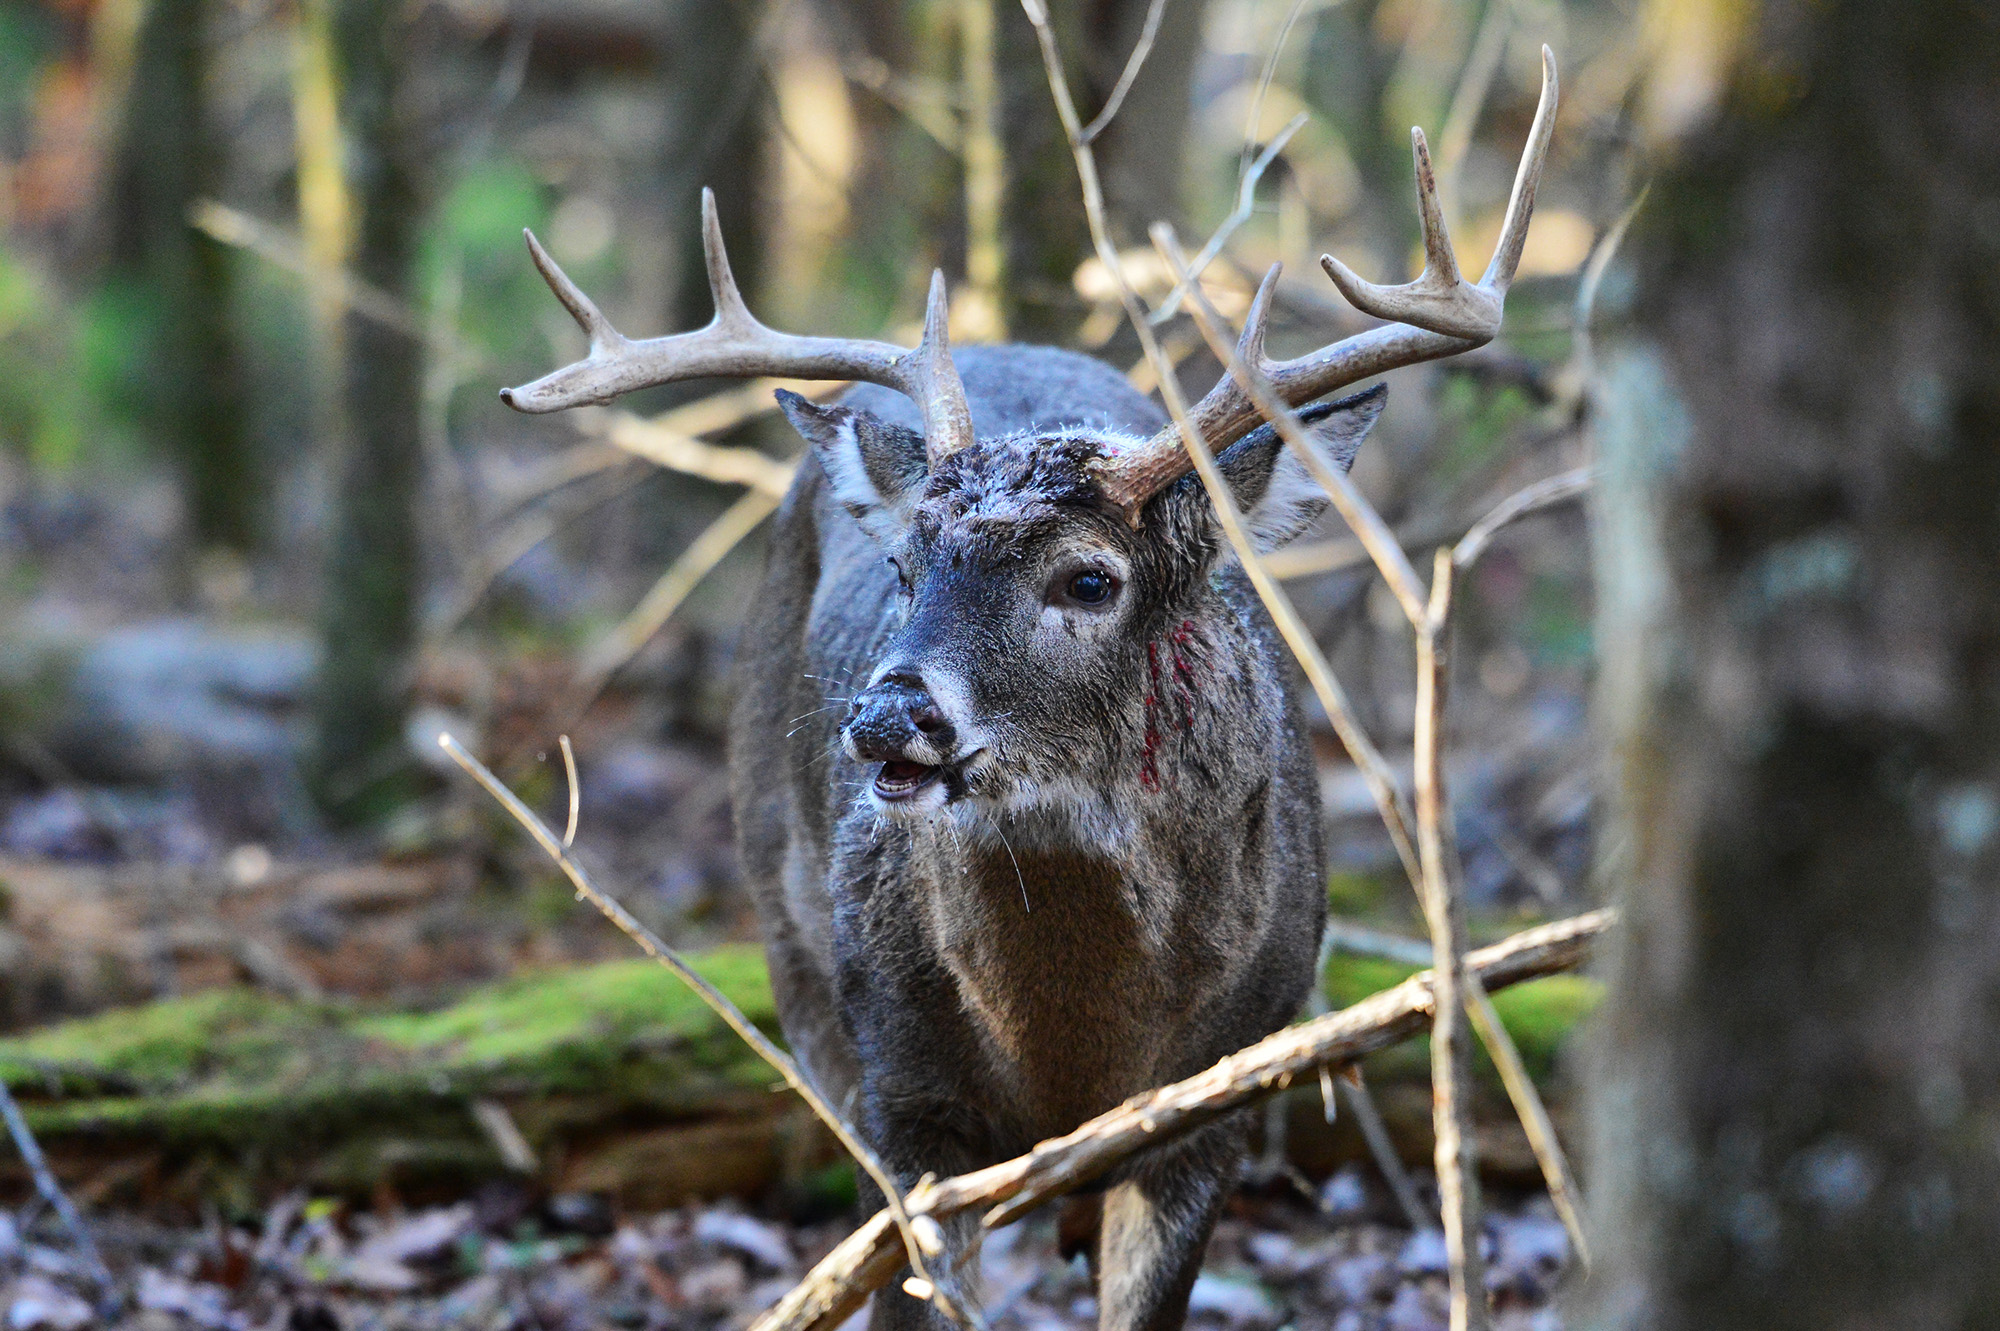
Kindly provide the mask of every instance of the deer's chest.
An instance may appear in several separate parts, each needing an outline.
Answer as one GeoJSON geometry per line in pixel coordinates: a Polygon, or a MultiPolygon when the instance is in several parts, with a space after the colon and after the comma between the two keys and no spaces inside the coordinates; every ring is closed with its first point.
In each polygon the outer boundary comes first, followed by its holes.
{"type": "Polygon", "coordinates": [[[959,1006],[983,1057],[980,1073],[1033,1136],[1060,1132],[1153,1084],[1170,1058],[1190,997],[1204,986],[1147,923],[1138,891],[1104,860],[1023,853],[969,857],[958,882],[933,895],[927,912],[930,938],[951,978],[959,1006]]]}

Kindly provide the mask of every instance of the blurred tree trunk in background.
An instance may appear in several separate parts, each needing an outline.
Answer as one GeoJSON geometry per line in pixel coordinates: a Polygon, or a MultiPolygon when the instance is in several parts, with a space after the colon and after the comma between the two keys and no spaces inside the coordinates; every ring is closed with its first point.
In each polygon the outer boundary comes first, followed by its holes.
{"type": "MultiPolygon", "coordinates": [[[[876,92],[858,91],[853,100],[857,135],[855,168],[849,192],[850,227],[841,257],[848,270],[839,280],[848,289],[871,299],[850,333],[874,333],[904,290],[913,255],[936,250],[935,235],[957,194],[959,164],[898,108],[876,92]]],[[[839,44],[848,63],[872,59],[889,75],[948,79],[952,66],[941,58],[935,68],[918,66],[919,53],[942,57],[941,44],[922,40],[925,15],[939,0],[823,0],[824,11],[841,37],[839,44]]]]}
{"type": "MultiPolygon", "coordinates": [[[[339,819],[350,822],[380,815],[409,793],[414,775],[403,734],[411,646],[415,639],[419,548],[417,537],[423,347],[405,335],[351,313],[346,317],[345,413],[348,433],[338,473],[322,613],[324,645],[317,695],[317,776],[321,802],[339,819]]],[[[358,278],[407,305],[416,304],[414,266],[423,212],[423,134],[407,87],[415,55],[408,7],[395,0],[339,0],[333,16],[358,226],[351,267],[358,278]]]]}
{"type": "MultiPolygon", "coordinates": [[[[1011,338],[1018,341],[1065,344],[1074,336],[1078,321],[1072,277],[1092,248],[1073,158],[1056,113],[1035,33],[1017,0],[995,0],[999,109],[1005,164],[1003,315],[1011,338]]],[[[1089,42],[1100,2],[1050,4],[1049,16],[1081,116],[1092,116],[1109,88],[1092,77],[1089,42]]]]}
{"type": "Polygon", "coordinates": [[[677,0],[669,29],[674,39],[667,79],[669,104],[666,141],[667,231],[679,253],[676,282],[664,327],[673,331],[703,326],[713,314],[701,239],[700,196],[703,186],[713,187],[733,272],[755,309],[762,274],[764,179],[767,165],[762,128],[763,76],[755,41],[762,5],[758,0],[677,0]]]}
{"type": "MultiPolygon", "coordinates": [[[[1123,239],[1141,244],[1151,223],[1163,219],[1181,225],[1196,60],[1202,50],[1208,0],[1166,0],[1155,42],[1141,74],[1133,84],[1117,117],[1095,143],[1102,165],[1103,186],[1111,213],[1130,234],[1123,239]]],[[[1150,0],[1108,0],[1097,7],[1090,41],[1092,102],[1083,114],[1094,115],[1110,94],[1142,31],[1150,0]]],[[[1228,201],[1204,200],[1203,215],[1228,207],[1228,201]]]]}
{"type": "Polygon", "coordinates": [[[232,327],[230,259],[221,245],[189,225],[190,207],[217,192],[223,151],[207,115],[208,50],[204,0],[151,0],[140,31],[110,198],[112,261],[124,274],[141,285],[146,303],[150,384],[147,428],[172,450],[180,467],[194,539],[201,546],[247,551],[255,539],[260,490],[248,433],[243,379],[232,327]]]}
{"type": "MultiPolygon", "coordinates": [[[[998,56],[1008,184],[1004,215],[1008,236],[1007,323],[1015,340],[1069,343],[1079,322],[1073,291],[1074,272],[1092,250],[1074,162],[1055,110],[1037,40],[1017,0],[993,0],[998,9],[998,56]]],[[[1147,246],[1146,229],[1154,220],[1182,221],[1179,195],[1191,108],[1193,64],[1203,36],[1205,0],[1168,0],[1154,46],[1117,119],[1094,144],[1116,244],[1147,246]]],[[[1108,98],[1142,30],[1150,0],[1089,0],[1048,6],[1081,117],[1093,119],[1108,98]]]]}
{"type": "Polygon", "coordinates": [[[1607,1236],[1582,1325],[1687,1329],[2000,1326],[2000,567],[2000,10],[1981,0],[1894,6],[1868,0],[1774,0],[1760,11],[1722,77],[1721,112],[1683,135],[1638,237],[1647,336],[1607,365],[1601,558],[1604,687],[1630,819],[1627,913],[1597,1085],[1595,1199],[1607,1236]]]}

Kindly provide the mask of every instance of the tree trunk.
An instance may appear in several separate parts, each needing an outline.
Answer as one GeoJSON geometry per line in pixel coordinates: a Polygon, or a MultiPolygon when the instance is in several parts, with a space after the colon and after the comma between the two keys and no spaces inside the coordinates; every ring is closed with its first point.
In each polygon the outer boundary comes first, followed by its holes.
{"type": "Polygon", "coordinates": [[[144,285],[148,312],[149,426],[172,451],[180,470],[194,537],[199,545],[246,551],[255,539],[260,488],[247,426],[243,382],[231,320],[231,276],[228,256],[217,242],[193,229],[188,220],[192,204],[217,192],[223,154],[206,112],[208,38],[203,0],[156,0],[148,6],[136,50],[117,170],[111,195],[111,246],[116,265],[144,285]]]}
{"type": "Polygon", "coordinates": [[[1655,190],[1639,245],[1644,334],[1606,363],[1601,587],[1605,713],[1613,722],[1628,819],[1627,915],[1596,1083],[1596,1202],[1606,1235],[1583,1326],[1687,1328],[1972,1327],[2000,1318],[2000,647],[2000,13],[1976,0],[1896,6],[1859,0],[1772,0],[1744,33],[1718,116],[1687,135],[1655,190]]]}
{"type": "MultiPolygon", "coordinates": [[[[403,737],[409,655],[415,636],[419,555],[415,513],[420,477],[420,412],[424,348],[400,333],[350,313],[346,321],[346,416],[349,434],[340,466],[323,604],[324,654],[317,695],[318,781],[322,802],[335,817],[347,822],[378,816],[408,794],[415,776],[403,737]]],[[[344,0],[334,16],[360,226],[351,267],[359,279],[409,304],[415,287],[413,267],[421,216],[422,154],[406,81],[412,36],[403,6],[391,0],[344,0]]]]}

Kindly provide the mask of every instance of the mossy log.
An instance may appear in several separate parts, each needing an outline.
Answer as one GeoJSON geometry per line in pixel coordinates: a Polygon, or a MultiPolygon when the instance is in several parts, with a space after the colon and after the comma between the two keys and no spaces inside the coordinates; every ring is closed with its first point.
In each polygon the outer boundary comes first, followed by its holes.
{"type": "MultiPolygon", "coordinates": [[[[413,1013],[353,1002],[300,1000],[243,988],[220,989],[78,1019],[0,1042],[0,1070],[62,1174],[89,1198],[176,1204],[208,1197],[251,1208],[284,1189],[411,1198],[456,1193],[509,1170],[477,1107],[500,1104],[534,1153],[537,1184],[604,1192],[631,1206],[665,1206],[691,1198],[787,1191],[794,1199],[836,1200],[842,1185],[837,1148],[774,1075],[670,974],[649,961],[631,960],[536,973],[471,991],[450,1006],[413,1013]]],[[[1596,1000],[1591,982],[1557,976],[1495,996],[1533,1071],[1547,1080],[1567,1033],[1596,1000]]],[[[1402,1144],[1413,1160],[1425,1150],[1425,1051],[1412,1044],[1369,1063],[1402,1144]]],[[[759,951],[741,944],[702,954],[695,964],[761,1027],[776,1034],[776,1011],[759,951]]],[[[1341,956],[1329,971],[1329,996],[1339,1006],[1398,982],[1411,968],[1341,956]]],[[[1300,1126],[1293,1153],[1313,1173],[1357,1152],[1351,1142],[1300,1126]]],[[[1504,1124],[1505,1100],[1494,1082],[1487,1119],[1504,1124]]]]}

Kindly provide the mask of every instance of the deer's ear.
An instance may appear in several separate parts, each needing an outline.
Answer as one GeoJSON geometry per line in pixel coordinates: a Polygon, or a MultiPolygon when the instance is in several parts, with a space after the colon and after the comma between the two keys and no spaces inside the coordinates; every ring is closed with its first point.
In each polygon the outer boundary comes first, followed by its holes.
{"type": "Polygon", "coordinates": [[[910,506],[927,476],[923,435],[840,405],[822,406],[794,393],[779,389],[776,397],[789,420],[811,447],[828,479],[832,494],[870,535],[883,542],[895,538],[905,526],[910,506]]]}
{"type": "MultiPolygon", "coordinates": [[[[1331,498],[1269,423],[1234,444],[1216,460],[1243,513],[1260,554],[1280,548],[1310,526],[1324,511],[1331,498]]],[[[1346,472],[1386,403],[1386,385],[1333,402],[1306,408],[1297,414],[1329,461],[1346,472]]]]}

